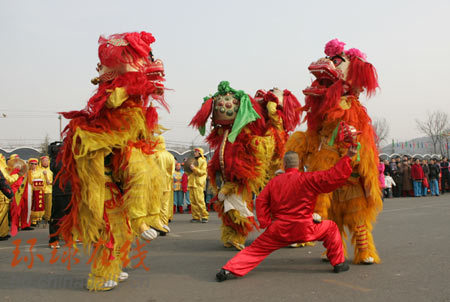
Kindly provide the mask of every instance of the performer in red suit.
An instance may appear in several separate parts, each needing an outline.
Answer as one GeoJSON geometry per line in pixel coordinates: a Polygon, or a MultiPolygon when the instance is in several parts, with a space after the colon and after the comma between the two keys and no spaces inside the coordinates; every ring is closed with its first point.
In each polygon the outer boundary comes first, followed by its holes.
{"type": "Polygon", "coordinates": [[[327,171],[303,172],[298,171],[299,161],[298,155],[292,151],[287,152],[284,157],[285,172],[271,180],[258,197],[256,201],[256,212],[261,228],[268,228],[251,245],[240,252],[226,264],[216,276],[217,281],[221,282],[239,276],[244,276],[254,268],[272,252],[293,243],[299,242],[322,241],[324,246],[327,250],[327,256],[336,273],[348,270],[349,266],[345,262],[343,247],[339,230],[334,221],[326,220],[317,223],[313,221],[313,213],[318,194],[331,192],[345,184],[352,172],[351,159],[357,152],[356,146],[352,146],[344,157],[333,167],[327,171]]]}

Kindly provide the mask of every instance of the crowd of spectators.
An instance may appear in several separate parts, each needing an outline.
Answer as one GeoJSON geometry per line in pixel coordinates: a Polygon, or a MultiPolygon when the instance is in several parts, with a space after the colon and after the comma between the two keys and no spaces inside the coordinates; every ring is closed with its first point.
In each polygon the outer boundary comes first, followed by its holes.
{"type": "Polygon", "coordinates": [[[412,158],[406,156],[396,157],[389,160],[380,161],[379,171],[380,173],[380,184],[383,190],[383,198],[402,197],[419,197],[428,195],[437,196],[449,191],[450,187],[450,174],[448,158],[444,157],[441,159],[436,158],[426,159],[412,158]]]}

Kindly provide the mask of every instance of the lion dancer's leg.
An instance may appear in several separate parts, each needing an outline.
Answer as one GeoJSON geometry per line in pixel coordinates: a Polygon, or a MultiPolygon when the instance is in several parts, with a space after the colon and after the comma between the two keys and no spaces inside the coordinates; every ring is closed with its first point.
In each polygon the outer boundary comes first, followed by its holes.
{"type": "Polygon", "coordinates": [[[161,200],[160,220],[166,232],[170,232],[170,229],[168,225],[169,223],[170,215],[170,211],[171,205],[169,204],[170,202],[170,191],[164,191],[161,200]]]}
{"type": "Polygon", "coordinates": [[[356,264],[367,264],[380,263],[380,259],[375,246],[372,234],[372,225],[361,220],[356,224],[349,227],[352,233],[352,243],[354,246],[354,258],[353,262],[356,264]]]}
{"type": "Polygon", "coordinates": [[[342,231],[344,225],[347,227],[352,235],[352,243],[354,246],[354,257],[353,262],[356,264],[365,264],[380,263],[380,259],[375,246],[372,234],[371,209],[367,207],[367,201],[365,196],[361,196],[341,203],[340,210],[339,208],[340,213],[334,217],[334,220],[342,231]],[[341,219],[336,219],[337,217],[341,217],[341,219]]]}
{"type": "Polygon", "coordinates": [[[252,195],[248,192],[242,192],[245,194],[230,194],[222,197],[224,200],[215,203],[215,209],[222,221],[222,226],[221,228],[222,232],[221,239],[225,247],[230,247],[234,246],[236,249],[241,250],[245,247],[245,242],[249,233],[253,230],[256,225],[252,211],[252,195]]]}
{"type": "Polygon", "coordinates": [[[4,194],[0,194],[0,240],[4,240],[8,239],[9,227],[8,223],[9,223],[8,217],[9,207],[9,201],[4,194]]]}
{"type": "Polygon", "coordinates": [[[145,154],[139,149],[130,146],[124,153],[120,155],[119,161],[121,161],[120,171],[124,192],[124,203],[128,213],[133,231],[137,235],[142,235],[142,233],[151,231],[150,227],[161,232],[166,232],[160,219],[161,205],[161,200],[163,193],[162,173],[153,157],[145,154]]]}
{"type": "Polygon", "coordinates": [[[231,210],[223,214],[222,218],[221,235],[221,239],[225,247],[232,247],[234,246],[237,250],[241,250],[245,248],[245,242],[247,238],[249,232],[252,228],[252,223],[250,219],[241,216],[237,210],[231,210]]]}
{"type": "Polygon", "coordinates": [[[124,281],[128,278],[128,274],[121,269],[129,263],[129,253],[133,237],[126,213],[120,208],[106,209],[107,223],[109,230],[102,234],[103,240],[109,243],[100,245],[95,253],[92,257],[91,272],[87,284],[87,289],[95,291],[102,291],[109,290],[118,285],[118,282],[124,281]],[[108,247],[109,244],[113,246],[108,247]]]}

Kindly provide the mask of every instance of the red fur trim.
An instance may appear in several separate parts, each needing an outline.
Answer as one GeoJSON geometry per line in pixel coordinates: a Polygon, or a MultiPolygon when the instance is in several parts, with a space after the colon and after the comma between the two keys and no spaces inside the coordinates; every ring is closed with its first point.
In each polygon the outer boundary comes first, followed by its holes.
{"type": "Polygon", "coordinates": [[[194,126],[192,127],[199,128],[205,126],[207,120],[211,114],[213,105],[213,100],[214,99],[210,98],[203,103],[201,108],[200,109],[191,121],[189,125],[190,126],[194,126]]]}
{"type": "MultiPolygon", "coordinates": [[[[72,155],[72,140],[66,140],[57,158],[57,162],[62,162],[62,167],[55,178],[59,178],[60,188],[62,189],[69,183],[71,184],[72,194],[71,200],[67,208],[71,211],[62,218],[57,234],[62,236],[66,242],[73,242],[73,233],[72,231],[74,227],[78,227],[77,223],[78,219],[78,208],[80,197],[81,186],[80,185],[80,180],[77,174],[76,163],[72,155]]],[[[68,132],[74,131],[73,129],[69,129],[68,132]]],[[[70,137],[72,137],[74,133],[70,133],[70,137]]]]}
{"type": "Polygon", "coordinates": [[[97,118],[105,113],[105,111],[110,111],[111,109],[106,108],[105,104],[109,96],[111,91],[118,87],[123,87],[125,88],[130,100],[136,103],[136,106],[147,107],[150,97],[158,102],[168,111],[168,106],[164,99],[160,95],[161,84],[157,85],[153,82],[149,81],[144,73],[136,72],[129,72],[119,76],[111,82],[101,83],[96,93],[90,99],[87,104],[85,109],[78,111],[62,112],[61,114],[67,119],[72,119],[78,117],[84,117],[91,120],[97,118]]]}
{"type": "MultiPolygon", "coordinates": [[[[338,81],[328,88],[325,96],[306,96],[305,101],[305,105],[299,110],[302,112],[307,112],[305,118],[307,122],[308,130],[316,131],[322,123],[329,111],[338,108],[341,95],[342,95],[343,84],[342,81],[338,81]]],[[[312,86],[317,85],[317,81],[314,81],[312,86]]]]}
{"type": "Polygon", "coordinates": [[[286,132],[292,131],[296,128],[300,121],[300,111],[302,107],[300,103],[296,97],[288,90],[284,90],[283,96],[284,100],[283,108],[281,111],[283,121],[283,125],[286,132]]]}
{"type": "MultiPolygon", "coordinates": [[[[258,172],[254,168],[262,164],[253,155],[256,151],[253,146],[249,143],[253,139],[253,134],[243,130],[236,139],[234,143],[226,142],[225,151],[225,172],[226,180],[242,185],[247,188],[248,179],[254,179],[260,176],[258,172]]],[[[216,129],[208,136],[207,140],[215,151],[213,156],[208,165],[208,173],[211,179],[215,178],[217,172],[221,172],[221,169],[219,161],[219,151],[218,149],[223,139],[223,135],[219,135],[216,129]]]]}
{"type": "Polygon", "coordinates": [[[376,88],[379,88],[378,81],[378,76],[376,70],[372,64],[364,61],[356,57],[351,59],[351,63],[349,69],[347,78],[347,82],[351,85],[353,89],[360,91],[366,90],[366,93],[369,97],[375,94],[376,88]]]}
{"type": "Polygon", "coordinates": [[[234,182],[247,185],[249,179],[254,179],[260,176],[256,171],[255,167],[261,164],[253,154],[257,152],[250,143],[252,139],[253,135],[242,131],[234,143],[227,142],[226,144],[225,159],[225,172],[227,181],[234,182]]]}
{"type": "Polygon", "coordinates": [[[282,158],[283,158],[285,151],[285,145],[289,137],[288,133],[284,131],[277,131],[277,130],[273,128],[269,129],[271,130],[272,134],[275,139],[275,153],[277,157],[282,158]]]}
{"type": "MultiPolygon", "coordinates": [[[[265,118],[260,118],[247,125],[248,129],[255,135],[262,136],[264,135],[266,128],[265,118]]],[[[253,107],[260,117],[261,117],[265,116],[263,114],[264,110],[262,106],[250,96],[249,97],[250,99],[253,107]]]]}
{"type": "Polygon", "coordinates": [[[157,111],[155,107],[151,106],[152,107],[148,107],[145,114],[146,120],[147,128],[149,131],[153,131],[156,127],[158,122],[158,115],[157,111]]]}

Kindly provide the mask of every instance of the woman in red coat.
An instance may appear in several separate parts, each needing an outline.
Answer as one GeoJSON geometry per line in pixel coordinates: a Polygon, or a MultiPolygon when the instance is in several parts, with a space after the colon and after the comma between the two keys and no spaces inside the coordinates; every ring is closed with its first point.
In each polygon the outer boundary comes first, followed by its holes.
{"type": "Polygon", "coordinates": [[[424,177],[424,173],[419,159],[415,159],[414,163],[411,168],[411,177],[413,181],[414,197],[418,197],[422,196],[422,182],[424,177]]]}

